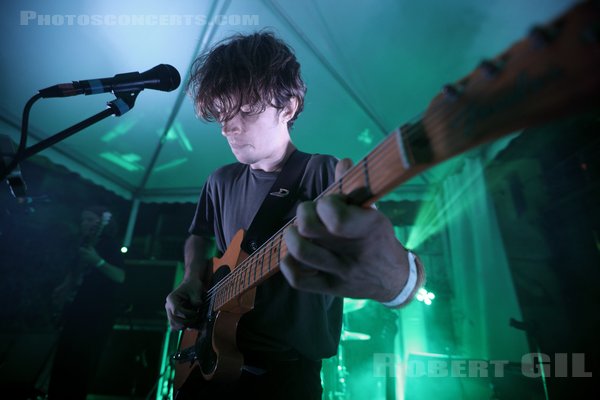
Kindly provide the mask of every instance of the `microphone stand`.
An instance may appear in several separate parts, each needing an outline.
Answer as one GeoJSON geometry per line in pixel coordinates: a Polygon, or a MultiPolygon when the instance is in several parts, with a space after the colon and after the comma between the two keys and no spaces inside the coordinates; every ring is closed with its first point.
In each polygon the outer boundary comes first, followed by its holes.
{"type": "Polygon", "coordinates": [[[84,129],[112,115],[120,116],[132,109],[134,107],[136,99],[141,90],[131,90],[119,92],[115,92],[116,99],[107,103],[108,108],[103,111],[92,116],[27,148],[26,143],[29,111],[34,102],[41,97],[38,93],[30,99],[24,109],[20,143],[18,149],[11,162],[7,165],[6,169],[0,172],[0,181],[5,179],[18,164],[20,162],[63,140],[84,129]]]}

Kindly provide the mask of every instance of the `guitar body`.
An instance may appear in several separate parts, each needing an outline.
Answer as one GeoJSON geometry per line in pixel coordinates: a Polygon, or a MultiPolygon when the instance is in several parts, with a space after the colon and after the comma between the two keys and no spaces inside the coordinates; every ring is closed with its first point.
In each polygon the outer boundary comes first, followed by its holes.
{"type": "MultiPolygon", "coordinates": [[[[179,389],[185,382],[195,368],[199,368],[205,380],[215,380],[221,382],[229,382],[237,380],[241,374],[243,363],[243,357],[237,348],[236,339],[237,325],[242,315],[254,308],[255,287],[225,304],[217,310],[213,309],[213,303],[208,301],[208,309],[205,317],[199,329],[188,329],[183,332],[178,348],[178,352],[172,357],[176,360],[175,367],[174,388],[179,389]]],[[[244,231],[240,230],[236,234],[226,251],[221,258],[213,258],[213,277],[209,291],[221,282],[224,277],[228,275],[239,266],[242,261],[247,258],[247,254],[240,249],[244,236],[244,231]]]]}

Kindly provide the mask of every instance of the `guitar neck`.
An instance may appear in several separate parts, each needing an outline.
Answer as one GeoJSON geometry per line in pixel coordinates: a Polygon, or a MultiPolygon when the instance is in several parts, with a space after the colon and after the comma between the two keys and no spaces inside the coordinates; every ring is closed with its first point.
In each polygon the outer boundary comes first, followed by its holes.
{"type": "MultiPolygon", "coordinates": [[[[443,91],[434,98],[420,121],[402,126],[394,131],[336,182],[318,197],[341,192],[349,196],[353,204],[368,206],[401,184],[430,167],[477,146],[486,143],[520,129],[551,121],[559,117],[587,110],[600,105],[600,7],[597,2],[587,1],[578,4],[555,21],[533,30],[530,36],[519,41],[495,59],[485,61],[469,75],[454,84],[445,86],[443,91]]],[[[290,225],[296,223],[294,218],[262,246],[245,260],[215,287],[215,308],[220,307],[246,291],[256,286],[279,270],[280,260],[288,254],[282,235],[290,225]]]]}

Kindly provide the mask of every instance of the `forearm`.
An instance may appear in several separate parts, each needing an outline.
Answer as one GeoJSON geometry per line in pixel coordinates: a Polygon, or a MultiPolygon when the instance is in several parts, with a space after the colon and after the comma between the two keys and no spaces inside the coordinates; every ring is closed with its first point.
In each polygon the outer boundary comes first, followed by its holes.
{"type": "Polygon", "coordinates": [[[209,279],[211,272],[209,266],[209,258],[212,248],[212,243],[210,240],[194,235],[190,235],[185,243],[184,250],[184,263],[185,267],[184,280],[198,279],[205,283],[209,279]]]}
{"type": "Polygon", "coordinates": [[[106,260],[102,259],[96,266],[100,271],[102,273],[110,279],[115,282],[122,284],[125,280],[125,271],[121,268],[107,262],[106,260]]]}

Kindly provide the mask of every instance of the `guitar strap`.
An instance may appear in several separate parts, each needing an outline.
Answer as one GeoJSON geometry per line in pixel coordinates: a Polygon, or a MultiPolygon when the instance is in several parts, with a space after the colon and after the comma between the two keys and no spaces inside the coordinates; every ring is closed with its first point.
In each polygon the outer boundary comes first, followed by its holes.
{"type": "Polygon", "coordinates": [[[243,241],[241,247],[247,254],[251,254],[276,232],[277,229],[281,228],[284,216],[289,212],[298,199],[300,181],[311,155],[297,150],[295,150],[289,157],[266,196],[247,230],[243,241]]]}

